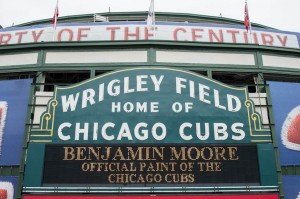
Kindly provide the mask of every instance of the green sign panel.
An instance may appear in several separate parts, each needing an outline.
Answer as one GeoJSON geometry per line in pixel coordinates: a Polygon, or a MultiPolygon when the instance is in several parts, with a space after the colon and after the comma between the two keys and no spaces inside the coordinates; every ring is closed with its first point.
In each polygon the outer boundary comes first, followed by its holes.
{"type": "MultiPolygon", "coordinates": [[[[255,186],[273,186],[276,190],[276,171],[273,147],[271,143],[270,131],[261,128],[260,117],[254,110],[253,102],[249,99],[246,87],[232,87],[192,72],[166,68],[133,68],[108,73],[72,86],[55,88],[53,99],[49,101],[47,110],[41,117],[41,128],[31,130],[26,162],[26,167],[23,191],[28,192],[82,192],[112,192],[127,191],[132,192],[132,187],[140,187],[158,189],[167,184],[169,191],[174,187],[185,187],[185,191],[191,185],[198,187],[221,185],[236,192],[236,185],[255,186]]],[[[140,192],[141,188],[135,191],[140,192]]]]}
{"type": "Polygon", "coordinates": [[[108,73],[72,86],[55,88],[54,98],[49,102],[47,111],[41,118],[41,128],[31,133],[31,141],[36,142],[69,143],[246,143],[270,141],[270,131],[261,129],[260,116],[254,110],[253,102],[248,97],[247,89],[243,87],[232,87],[192,72],[166,68],[134,68],[108,73]]]}

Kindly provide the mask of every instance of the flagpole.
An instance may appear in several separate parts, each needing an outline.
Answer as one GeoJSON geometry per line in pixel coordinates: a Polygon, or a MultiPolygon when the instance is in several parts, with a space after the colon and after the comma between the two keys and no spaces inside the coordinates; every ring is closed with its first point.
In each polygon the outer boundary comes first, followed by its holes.
{"type": "Polygon", "coordinates": [[[156,30],[155,17],[154,4],[154,0],[151,0],[150,3],[150,5],[148,13],[147,20],[146,20],[147,22],[148,30],[152,30],[153,32],[153,39],[156,39],[156,30]]]}
{"type": "Polygon", "coordinates": [[[56,29],[58,14],[58,0],[57,1],[57,3],[55,8],[54,17],[53,33],[53,43],[55,40],[56,29]]]}
{"type": "Polygon", "coordinates": [[[153,0],[153,20],[154,18],[153,23],[154,33],[153,31],[154,36],[154,40],[156,40],[156,27],[155,14],[154,4],[155,0],[153,0]]]}
{"type": "Polygon", "coordinates": [[[251,45],[252,43],[252,30],[250,17],[249,12],[247,0],[245,0],[245,1],[247,8],[247,13],[249,21],[249,26],[250,40],[251,45]]]}

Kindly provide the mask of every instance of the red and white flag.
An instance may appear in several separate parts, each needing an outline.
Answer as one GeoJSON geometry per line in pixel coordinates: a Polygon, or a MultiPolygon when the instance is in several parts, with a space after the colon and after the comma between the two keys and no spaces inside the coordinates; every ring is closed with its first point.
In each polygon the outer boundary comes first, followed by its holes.
{"type": "Polygon", "coordinates": [[[250,24],[249,15],[248,11],[247,0],[245,3],[244,18],[244,24],[247,31],[248,32],[250,24]]]}
{"type": "Polygon", "coordinates": [[[54,14],[52,21],[54,31],[56,29],[57,19],[59,15],[58,4],[58,0],[57,1],[57,2],[54,14]]]}

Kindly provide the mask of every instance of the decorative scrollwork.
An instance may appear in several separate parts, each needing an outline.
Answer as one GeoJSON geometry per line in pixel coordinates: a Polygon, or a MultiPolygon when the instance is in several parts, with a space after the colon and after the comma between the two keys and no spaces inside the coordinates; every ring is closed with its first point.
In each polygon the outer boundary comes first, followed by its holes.
{"type": "Polygon", "coordinates": [[[251,136],[269,136],[271,135],[266,135],[266,133],[269,134],[269,129],[263,129],[262,126],[261,117],[255,110],[255,106],[252,100],[246,100],[245,103],[246,108],[247,108],[250,128],[250,132],[251,136]],[[253,133],[257,132],[256,133],[256,134],[253,133]]]}
{"type": "Polygon", "coordinates": [[[44,130],[52,131],[52,127],[54,116],[55,108],[58,104],[57,100],[53,99],[50,101],[49,102],[47,106],[47,111],[42,115],[41,120],[41,129],[44,130]]]}

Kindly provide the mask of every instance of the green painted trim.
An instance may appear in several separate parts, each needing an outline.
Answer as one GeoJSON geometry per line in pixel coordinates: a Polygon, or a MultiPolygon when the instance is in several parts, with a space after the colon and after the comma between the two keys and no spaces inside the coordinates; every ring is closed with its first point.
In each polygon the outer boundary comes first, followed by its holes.
{"type": "Polygon", "coordinates": [[[256,64],[258,67],[259,68],[263,68],[263,63],[262,56],[261,52],[257,51],[255,56],[256,60],[255,59],[256,64]]]}
{"type": "Polygon", "coordinates": [[[287,68],[271,67],[265,67],[261,69],[260,68],[260,72],[267,73],[278,74],[287,75],[291,75],[295,76],[296,75],[300,75],[300,69],[296,70],[298,69],[287,68]]]}
{"type": "Polygon", "coordinates": [[[88,194],[92,194],[96,195],[101,194],[109,195],[113,194],[114,195],[118,194],[123,195],[125,194],[129,196],[130,199],[130,194],[137,195],[145,194],[150,195],[174,194],[187,195],[187,193],[190,195],[200,194],[204,195],[205,194],[215,194],[234,193],[263,194],[261,195],[270,193],[277,194],[278,192],[278,186],[247,186],[225,187],[184,187],[180,186],[174,187],[148,187],[102,187],[100,188],[96,187],[92,189],[89,187],[77,187],[75,191],[73,187],[69,188],[70,187],[47,187],[47,189],[40,187],[25,187],[25,193],[34,193],[38,195],[60,194],[63,195],[67,193],[74,195],[80,195],[83,199],[88,194]]]}
{"type": "MultiPolygon", "coordinates": [[[[18,186],[16,192],[16,199],[21,199],[23,184],[25,168],[25,164],[26,160],[25,160],[27,152],[29,132],[30,132],[31,128],[29,125],[26,125],[24,134],[24,138],[22,150],[22,153],[19,170],[19,175],[18,186]]],[[[34,107],[28,105],[28,107],[26,119],[26,124],[27,124],[31,123],[32,117],[32,113],[34,113],[34,107]]],[[[31,104],[35,102],[35,99],[34,94],[36,90],[36,86],[32,85],[31,84],[29,99],[28,101],[30,105],[31,104]]],[[[36,79],[32,80],[35,81],[35,80],[36,79]]],[[[33,83],[35,83],[34,81],[33,83]]]]}
{"type": "Polygon", "coordinates": [[[288,71],[283,69],[279,70],[277,68],[263,69],[256,69],[252,67],[248,67],[236,65],[232,66],[233,65],[225,65],[203,64],[186,64],[164,63],[155,63],[153,64],[147,63],[93,63],[91,64],[48,64],[45,66],[37,68],[38,67],[24,68],[25,66],[11,67],[7,67],[0,70],[0,74],[10,73],[11,72],[15,73],[19,72],[52,71],[65,71],[65,72],[74,70],[79,71],[88,71],[96,67],[96,70],[111,70],[120,69],[126,67],[133,67],[152,66],[171,67],[176,68],[180,68],[188,70],[203,70],[201,71],[208,70],[230,72],[230,71],[239,72],[257,72],[271,74],[290,75],[294,77],[300,76],[300,70],[292,70],[288,71]]]}
{"type": "Polygon", "coordinates": [[[212,70],[208,69],[210,70],[207,70],[207,75],[210,79],[214,79],[213,78],[212,75],[213,77],[212,72],[213,74],[212,70]]]}
{"type": "Polygon", "coordinates": [[[37,66],[35,65],[19,65],[15,66],[4,66],[2,67],[1,65],[0,69],[0,73],[13,72],[31,71],[35,71],[37,70],[37,66]],[[16,71],[17,70],[19,71],[16,71]]]}
{"type": "MultiPolygon", "coordinates": [[[[291,56],[292,55],[287,52],[283,51],[281,52],[279,52],[275,55],[285,57],[297,58],[300,58],[300,54],[294,54],[291,56]]],[[[261,51],[261,55],[274,56],[274,54],[267,51],[268,52],[264,51],[261,51]]]]}
{"type": "Polygon", "coordinates": [[[268,144],[257,144],[258,157],[259,163],[259,168],[261,185],[264,186],[277,186],[277,177],[275,161],[276,158],[274,152],[273,148],[272,143],[268,144]]]}
{"type": "MultiPolygon", "coordinates": [[[[182,63],[162,62],[158,62],[151,63],[147,62],[121,62],[123,63],[117,62],[112,62],[110,63],[53,63],[44,65],[42,69],[49,67],[54,67],[58,66],[62,67],[62,66],[67,68],[70,67],[83,67],[83,64],[85,67],[89,66],[93,67],[98,66],[103,66],[101,67],[110,66],[120,66],[135,65],[139,66],[144,65],[152,65],[171,66],[181,66],[185,67],[187,66],[194,67],[192,66],[198,67],[200,66],[210,68],[223,68],[227,69],[231,68],[235,68],[243,70],[249,70],[253,71],[258,68],[253,65],[243,65],[223,64],[215,64],[195,63],[182,63]]],[[[155,61],[151,60],[151,62],[155,61]]],[[[153,59],[153,57],[150,58],[153,59]]]]}
{"type": "Polygon", "coordinates": [[[156,50],[155,50],[152,48],[149,49],[147,54],[148,58],[147,62],[150,64],[152,64],[156,63],[156,50]]]}
{"type": "Polygon", "coordinates": [[[36,143],[32,144],[28,145],[28,151],[35,151],[35,156],[28,156],[26,161],[31,162],[31,163],[26,166],[26,171],[24,174],[24,179],[23,184],[29,184],[33,186],[37,186],[37,187],[41,186],[42,182],[43,170],[44,165],[44,161],[45,145],[40,143],[36,143]]]}
{"type": "MultiPolygon", "coordinates": [[[[119,52],[126,51],[126,52],[130,51],[134,52],[135,51],[142,51],[147,52],[152,49],[151,48],[141,47],[140,46],[137,48],[132,48],[128,49],[126,45],[126,48],[103,48],[105,47],[98,48],[100,47],[94,48],[96,47],[88,48],[87,47],[81,48],[67,48],[67,51],[66,48],[62,48],[54,49],[45,50],[45,55],[47,55],[47,53],[66,52],[110,52],[121,51],[119,52]]],[[[44,63],[46,63],[45,61],[44,63]]]]}
{"type": "MultiPolygon", "coordinates": [[[[278,147],[278,143],[276,133],[275,127],[274,125],[270,125],[270,127],[272,135],[274,149],[276,161],[276,167],[277,171],[278,181],[279,188],[280,198],[284,198],[284,193],[282,176],[282,172],[280,164],[280,156],[278,147]]],[[[270,124],[275,124],[274,114],[273,112],[271,94],[270,89],[268,85],[266,86],[267,100],[267,104],[272,106],[268,106],[268,110],[269,114],[270,124]]]]}
{"type": "Polygon", "coordinates": [[[91,70],[90,68],[90,78],[94,78],[96,73],[96,71],[93,67],[91,70]]]}
{"type": "Polygon", "coordinates": [[[281,167],[282,171],[282,175],[300,175],[300,166],[296,166],[297,165],[293,166],[283,166],[281,167]]]}
{"type": "Polygon", "coordinates": [[[98,41],[76,42],[53,42],[31,43],[3,45],[0,46],[0,54],[2,50],[6,54],[9,50],[13,50],[13,53],[19,52],[22,49],[26,49],[26,52],[32,50],[40,50],[41,48],[58,49],[62,47],[66,50],[70,50],[69,47],[97,48],[98,50],[101,45],[101,50],[105,47],[110,48],[110,49],[116,47],[120,49],[128,48],[128,46],[136,48],[141,46],[145,48],[154,47],[158,48],[163,46],[163,48],[175,48],[172,46],[176,46],[177,50],[181,48],[186,49],[190,47],[193,48],[202,48],[215,50],[218,49],[231,49],[249,51],[261,50],[265,53],[271,51],[275,51],[281,53],[295,53],[300,55],[300,49],[292,48],[287,48],[267,46],[262,46],[254,44],[242,44],[222,43],[200,42],[178,41],[154,40],[140,40],[138,41],[98,41]]]}
{"type": "Polygon", "coordinates": [[[0,176],[18,176],[19,172],[19,166],[1,166],[0,169],[0,176]]]}
{"type": "Polygon", "coordinates": [[[45,64],[46,54],[44,50],[40,50],[38,54],[38,58],[37,63],[38,67],[41,67],[45,64]]]}

